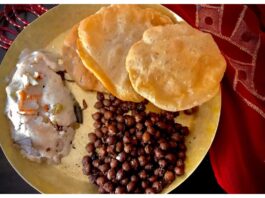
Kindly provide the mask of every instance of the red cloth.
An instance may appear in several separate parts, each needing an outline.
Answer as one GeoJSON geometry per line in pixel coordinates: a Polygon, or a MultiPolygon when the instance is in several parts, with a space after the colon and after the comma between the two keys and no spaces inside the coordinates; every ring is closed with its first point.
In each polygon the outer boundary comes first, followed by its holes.
{"type": "Polygon", "coordinates": [[[221,187],[229,193],[265,193],[265,32],[265,5],[164,5],[176,13],[194,27],[206,32],[211,33],[227,61],[227,69],[224,77],[222,81],[222,108],[220,121],[216,137],[210,150],[210,157],[212,166],[217,180],[221,187]]]}

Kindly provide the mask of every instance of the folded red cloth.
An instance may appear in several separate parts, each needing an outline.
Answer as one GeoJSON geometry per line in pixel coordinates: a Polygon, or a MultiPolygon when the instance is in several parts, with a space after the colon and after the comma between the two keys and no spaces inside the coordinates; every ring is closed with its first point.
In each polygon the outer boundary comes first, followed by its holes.
{"type": "Polygon", "coordinates": [[[194,27],[212,34],[227,62],[227,68],[222,83],[222,105],[221,116],[217,134],[210,151],[210,158],[213,169],[218,182],[223,189],[229,193],[265,193],[265,32],[265,5],[164,5],[179,15],[190,24],[194,27]]]}

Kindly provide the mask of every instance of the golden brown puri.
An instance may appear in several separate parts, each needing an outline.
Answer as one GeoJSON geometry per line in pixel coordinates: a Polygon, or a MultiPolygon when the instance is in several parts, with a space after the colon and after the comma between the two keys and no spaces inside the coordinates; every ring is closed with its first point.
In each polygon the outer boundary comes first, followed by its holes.
{"type": "Polygon", "coordinates": [[[64,40],[63,51],[63,55],[64,65],[66,70],[71,77],[79,86],[85,90],[104,92],[106,92],[106,91],[102,84],[97,79],[94,75],[94,74],[89,71],[83,64],[77,52],[76,45],[77,38],[78,34],[77,33],[77,29],[78,25],[75,25],[71,30],[64,40]]]}
{"type": "Polygon", "coordinates": [[[126,61],[126,68],[129,74],[130,80],[135,91],[158,107],[165,110],[172,111],[178,111],[188,109],[201,104],[209,100],[218,92],[220,82],[224,74],[226,63],[224,58],[218,48],[211,35],[195,29],[183,22],[178,24],[155,27],[149,29],[144,32],[143,38],[132,46],[128,54],[126,61]]]}
{"type": "Polygon", "coordinates": [[[148,8],[144,9],[135,5],[112,5],[112,6],[101,8],[96,14],[92,15],[81,21],[78,29],[78,33],[80,41],[78,47],[79,54],[85,66],[94,73],[108,91],[121,100],[137,102],[144,100],[140,95],[136,93],[131,85],[128,74],[125,67],[125,59],[130,48],[134,43],[142,38],[142,35],[145,30],[151,27],[159,25],[171,24],[173,23],[170,18],[155,10],[148,8]]]}

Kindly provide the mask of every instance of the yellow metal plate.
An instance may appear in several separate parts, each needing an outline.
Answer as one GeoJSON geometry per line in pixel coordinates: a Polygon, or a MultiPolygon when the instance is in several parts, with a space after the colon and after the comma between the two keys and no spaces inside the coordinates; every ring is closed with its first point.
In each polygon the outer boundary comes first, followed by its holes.
{"type": "MultiPolygon", "coordinates": [[[[97,188],[93,185],[89,183],[87,177],[82,174],[82,169],[81,160],[85,152],[85,146],[87,142],[87,133],[93,131],[91,114],[96,110],[93,108],[96,98],[95,92],[85,92],[73,83],[67,84],[78,101],[82,103],[84,98],[88,104],[88,108],[84,112],[84,123],[76,132],[74,143],[74,147],[68,156],[63,159],[60,165],[54,165],[40,164],[29,161],[21,155],[19,149],[15,147],[11,139],[10,130],[10,124],[4,113],[6,102],[5,88],[7,84],[7,77],[11,74],[14,69],[21,51],[26,48],[33,50],[44,48],[60,53],[63,40],[65,35],[70,28],[84,18],[94,13],[105,5],[59,5],[46,13],[36,20],[20,33],[6,54],[0,68],[0,124],[1,128],[0,133],[0,144],[7,158],[13,167],[29,184],[42,193],[97,193],[97,188]]],[[[212,100],[202,105],[198,113],[192,116],[188,116],[181,114],[178,119],[179,122],[189,127],[191,131],[190,135],[186,139],[187,148],[186,171],[185,175],[177,178],[171,185],[164,189],[163,193],[168,193],[178,186],[190,176],[200,163],[208,151],[215,135],[219,119],[221,104],[221,95],[220,91],[212,100]]],[[[177,16],[161,5],[140,5],[143,7],[152,7],[161,11],[176,21],[177,16]]]]}

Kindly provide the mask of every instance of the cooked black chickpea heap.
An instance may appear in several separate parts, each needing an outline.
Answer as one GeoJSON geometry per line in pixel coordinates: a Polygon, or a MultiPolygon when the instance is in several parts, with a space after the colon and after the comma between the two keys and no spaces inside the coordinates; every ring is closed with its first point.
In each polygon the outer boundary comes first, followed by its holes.
{"type": "Polygon", "coordinates": [[[83,173],[89,176],[90,181],[99,186],[99,193],[158,193],[162,191],[165,186],[170,184],[174,181],[176,177],[184,174],[184,164],[186,148],[184,141],[185,137],[189,134],[189,129],[179,124],[174,121],[175,117],[178,116],[178,112],[163,112],[159,114],[151,112],[147,113],[145,111],[147,101],[139,103],[127,102],[122,101],[111,95],[107,96],[98,92],[95,107],[98,111],[92,115],[94,122],[95,131],[88,134],[89,142],[86,147],[87,154],[83,159],[83,173]]]}

